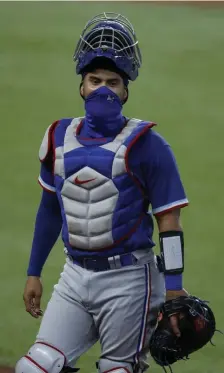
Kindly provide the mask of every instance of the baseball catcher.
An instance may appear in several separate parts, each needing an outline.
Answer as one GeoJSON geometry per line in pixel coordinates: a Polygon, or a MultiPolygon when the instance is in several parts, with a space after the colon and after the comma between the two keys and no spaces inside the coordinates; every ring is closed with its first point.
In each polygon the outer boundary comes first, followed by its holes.
{"type": "MultiPolygon", "coordinates": [[[[39,152],[40,168],[39,183],[43,190],[37,214],[24,294],[25,309],[35,318],[42,316],[41,303],[42,290],[41,274],[44,265],[61,231],[65,257],[64,267],[43,315],[38,333],[28,352],[17,362],[16,373],[56,373],[77,371],[76,361],[99,340],[101,349],[97,368],[99,372],[132,373],[144,372],[148,367],[147,356],[151,345],[151,352],[155,359],[164,366],[191,351],[183,349],[186,337],[182,329],[182,298],[189,295],[183,288],[182,274],[184,269],[184,235],[180,219],[181,208],[187,206],[188,202],[174,155],[169,144],[155,130],[155,122],[123,115],[123,107],[129,98],[129,81],[136,81],[142,62],[142,58],[135,30],[129,20],[120,14],[104,13],[96,16],[87,23],[79,38],[73,57],[76,67],[76,72],[81,78],[79,90],[84,106],[84,115],[61,118],[48,126],[42,140],[39,152]],[[154,255],[152,238],[154,229],[153,217],[158,227],[160,241],[161,261],[154,255]],[[156,329],[159,313],[166,299],[172,301],[177,298],[177,303],[167,303],[163,311],[163,318],[156,329]],[[176,353],[165,353],[158,340],[166,347],[173,349],[176,353]]],[[[204,323],[211,322],[212,315],[204,305],[204,323]]],[[[199,308],[192,303],[189,309],[200,313],[199,308]]],[[[184,316],[183,323],[191,323],[191,319],[184,316]]]]}

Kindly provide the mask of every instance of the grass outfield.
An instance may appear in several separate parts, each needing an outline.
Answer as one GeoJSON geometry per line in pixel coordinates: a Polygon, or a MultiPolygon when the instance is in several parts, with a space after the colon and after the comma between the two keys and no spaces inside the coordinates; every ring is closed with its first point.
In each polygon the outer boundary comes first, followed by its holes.
{"type": "MultiPolygon", "coordinates": [[[[130,98],[123,112],[127,115],[158,122],[158,130],[171,144],[176,155],[184,184],[191,204],[183,213],[183,221],[185,229],[186,255],[185,287],[192,293],[210,301],[216,315],[218,327],[224,330],[223,315],[224,303],[222,278],[223,264],[223,213],[224,209],[223,188],[223,139],[224,135],[223,78],[224,54],[224,8],[209,8],[185,6],[161,6],[149,4],[101,3],[6,3],[0,2],[0,48],[1,134],[0,140],[1,156],[1,182],[0,287],[1,301],[0,314],[0,364],[14,364],[33,342],[40,322],[33,320],[23,309],[22,294],[26,276],[26,269],[32,238],[35,215],[41,192],[36,180],[39,172],[38,151],[45,129],[51,122],[64,116],[83,115],[82,102],[77,92],[80,79],[75,76],[72,54],[81,29],[88,19],[101,11],[112,11],[125,13],[135,25],[143,55],[143,66],[138,80],[130,86],[130,98]]],[[[214,338],[218,347],[207,346],[188,361],[175,364],[175,372],[188,373],[224,373],[224,338],[218,335],[214,338]]],[[[64,263],[63,251],[59,241],[50,256],[43,273],[44,289],[43,306],[44,308],[64,263]]],[[[79,362],[83,373],[89,373],[95,370],[94,364],[99,353],[99,346],[95,345],[79,362]]],[[[153,364],[153,372],[158,373],[162,370],[153,364]]]]}

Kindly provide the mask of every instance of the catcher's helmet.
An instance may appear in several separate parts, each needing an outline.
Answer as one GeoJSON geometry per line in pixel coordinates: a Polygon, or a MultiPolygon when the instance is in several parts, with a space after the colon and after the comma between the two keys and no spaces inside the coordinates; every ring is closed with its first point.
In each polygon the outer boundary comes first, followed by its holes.
{"type": "Polygon", "coordinates": [[[76,70],[77,74],[82,74],[83,70],[97,57],[103,57],[112,60],[117,68],[126,74],[131,81],[135,80],[138,75],[138,71],[142,61],[141,54],[133,26],[127,18],[119,14],[113,13],[102,13],[91,19],[86,25],[81,35],[73,56],[73,60],[77,62],[76,70]]]}

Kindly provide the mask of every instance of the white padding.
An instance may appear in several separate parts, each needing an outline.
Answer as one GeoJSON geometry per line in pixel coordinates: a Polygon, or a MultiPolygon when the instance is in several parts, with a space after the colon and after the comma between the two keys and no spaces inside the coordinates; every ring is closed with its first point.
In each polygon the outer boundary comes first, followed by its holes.
{"type": "Polygon", "coordinates": [[[109,373],[133,373],[133,369],[132,364],[126,362],[122,362],[114,361],[106,359],[100,359],[98,366],[98,369],[99,373],[103,373],[109,371],[111,372],[109,373]]]}
{"type": "Polygon", "coordinates": [[[16,365],[15,369],[15,373],[41,373],[45,372],[50,373],[57,373],[61,372],[63,367],[65,363],[65,359],[63,354],[51,347],[40,343],[36,343],[31,347],[26,356],[20,359],[16,365]]]}
{"type": "Polygon", "coordinates": [[[50,132],[51,126],[54,124],[51,124],[47,129],[43,138],[39,151],[39,157],[40,161],[43,161],[46,157],[48,153],[48,151],[50,147],[50,132]]]}
{"type": "Polygon", "coordinates": [[[24,357],[22,357],[17,363],[15,367],[15,373],[43,373],[43,370],[41,369],[37,366],[31,362],[31,361],[24,357]]]}
{"type": "Polygon", "coordinates": [[[163,243],[164,260],[165,264],[165,269],[168,270],[172,270],[179,269],[183,267],[183,261],[181,244],[181,240],[180,236],[174,236],[172,237],[165,237],[162,239],[163,243]]]}

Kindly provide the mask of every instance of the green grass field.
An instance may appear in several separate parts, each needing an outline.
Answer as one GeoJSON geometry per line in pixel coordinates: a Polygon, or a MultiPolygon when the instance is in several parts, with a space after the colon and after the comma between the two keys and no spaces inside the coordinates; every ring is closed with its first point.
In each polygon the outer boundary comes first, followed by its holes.
{"type": "MultiPolygon", "coordinates": [[[[130,98],[123,112],[127,115],[158,122],[158,130],[171,144],[176,155],[184,184],[191,204],[183,213],[183,222],[185,230],[186,254],[185,287],[192,293],[210,301],[216,315],[218,328],[224,329],[223,316],[224,303],[223,290],[223,243],[222,239],[224,202],[223,193],[224,182],[223,169],[224,106],[223,101],[224,31],[224,8],[201,7],[182,5],[163,6],[144,3],[82,3],[72,2],[64,3],[0,2],[0,50],[1,134],[0,138],[1,164],[0,292],[1,296],[0,319],[0,363],[13,365],[32,343],[38,330],[39,322],[31,318],[24,310],[22,296],[26,275],[26,270],[33,233],[34,221],[41,191],[36,181],[39,172],[38,149],[46,128],[52,121],[65,116],[78,116],[83,114],[82,102],[78,93],[79,78],[75,76],[72,54],[80,32],[86,21],[94,15],[103,11],[120,12],[128,16],[136,28],[143,56],[143,64],[138,80],[130,85],[130,98]]],[[[217,347],[208,346],[193,355],[190,361],[177,363],[174,367],[174,372],[189,373],[224,373],[224,338],[217,334],[215,340],[217,347]]],[[[43,273],[44,289],[43,308],[44,308],[64,263],[63,247],[59,241],[50,256],[43,273]]],[[[97,345],[79,360],[83,373],[94,372],[99,349],[97,345]]],[[[152,372],[161,372],[160,368],[152,363],[152,372]]]]}

